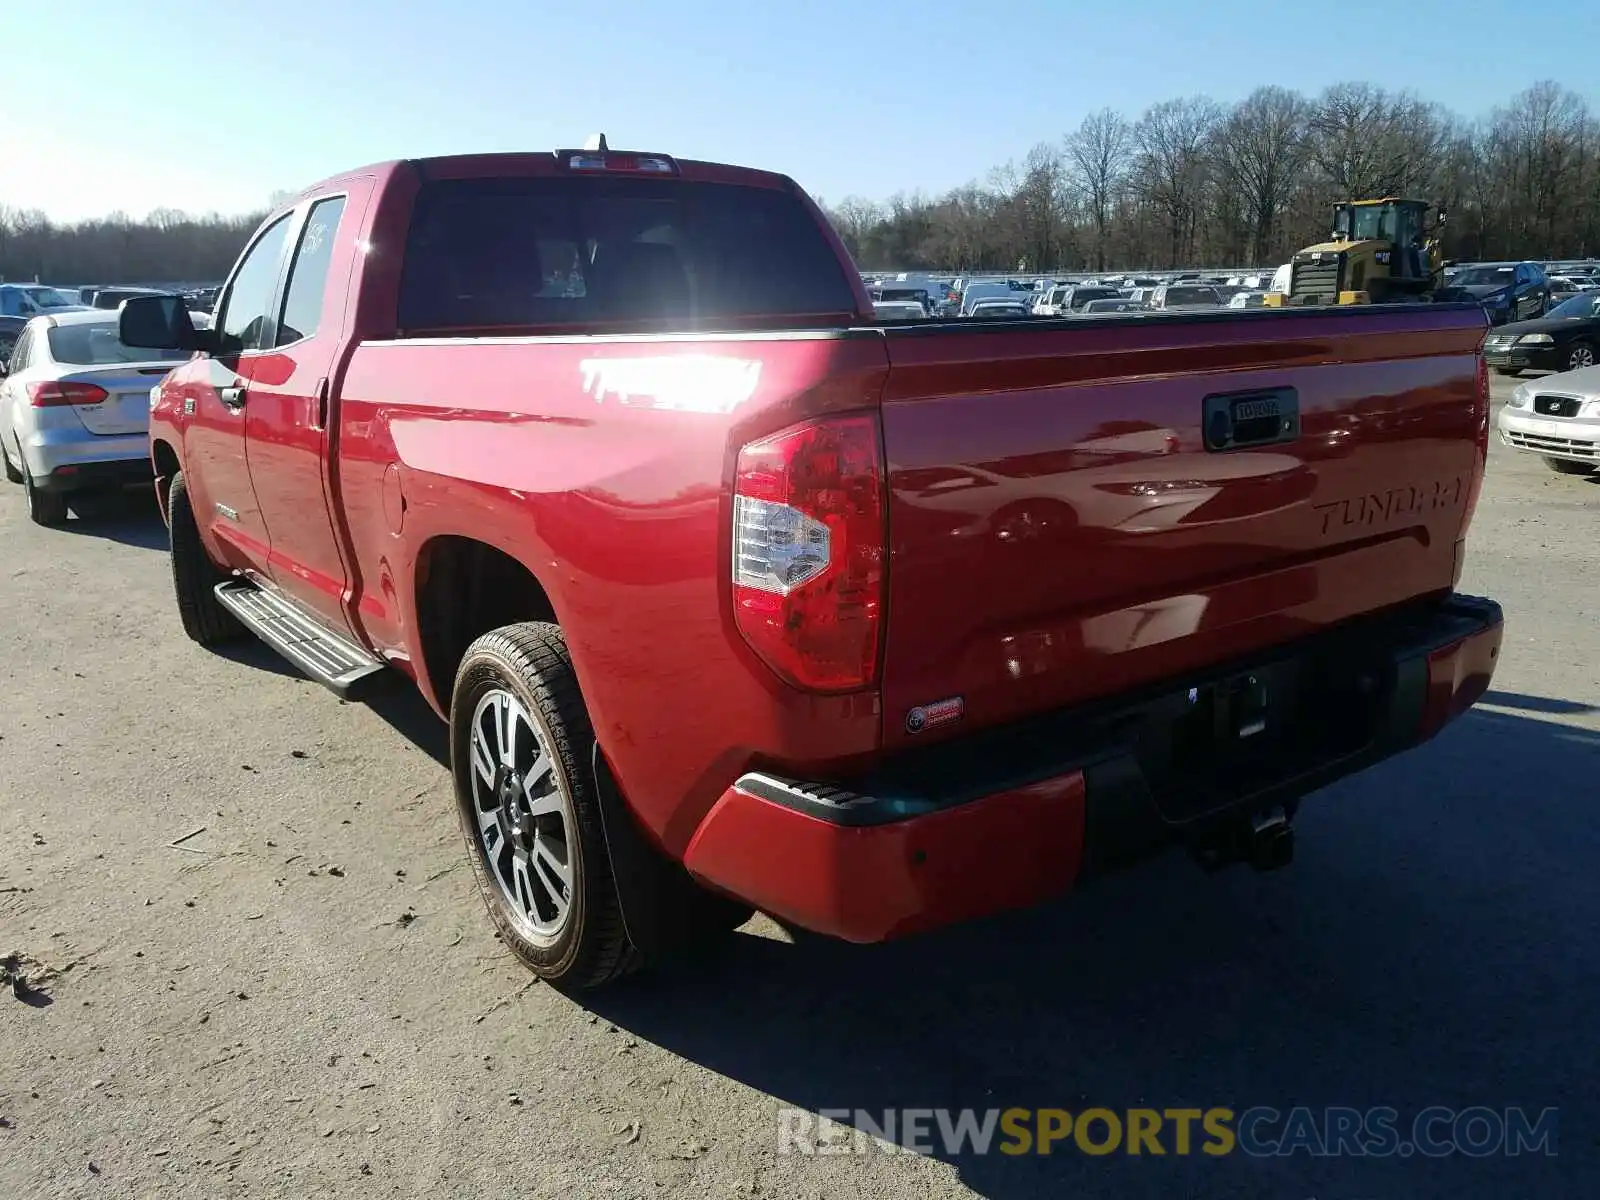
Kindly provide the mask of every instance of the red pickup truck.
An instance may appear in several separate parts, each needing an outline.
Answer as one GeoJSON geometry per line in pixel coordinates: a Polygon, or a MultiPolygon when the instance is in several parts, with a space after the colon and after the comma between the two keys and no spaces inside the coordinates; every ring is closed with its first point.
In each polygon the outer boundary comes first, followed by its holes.
{"type": "Polygon", "coordinates": [[[786,176],[607,148],[394,162],[335,177],[278,208],[253,237],[223,288],[211,330],[196,330],[175,297],[129,300],[120,319],[125,344],[195,351],[152,395],[151,445],[183,628],[202,645],[253,631],[311,676],[346,695],[403,674],[448,722],[460,821],[492,920],[537,974],[570,987],[588,987],[761,909],[794,927],[866,942],[1042,900],[1089,872],[1178,843],[1210,862],[1287,862],[1295,807],[1306,793],[1426,739],[1486,691],[1501,641],[1499,606],[1454,592],[1485,464],[1489,409],[1479,308],[1438,304],[1025,320],[879,323],[855,268],[816,207],[786,176]]]}

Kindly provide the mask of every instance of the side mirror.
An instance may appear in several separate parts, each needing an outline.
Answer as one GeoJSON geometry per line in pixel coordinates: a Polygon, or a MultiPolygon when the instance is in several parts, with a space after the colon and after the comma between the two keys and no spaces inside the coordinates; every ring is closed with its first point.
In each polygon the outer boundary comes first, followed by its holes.
{"type": "Polygon", "coordinates": [[[0,359],[0,378],[3,378],[7,376],[9,372],[9,359],[0,359]]]}
{"type": "Polygon", "coordinates": [[[122,302],[119,315],[119,339],[125,346],[160,350],[193,351],[207,348],[208,340],[195,328],[183,299],[176,295],[135,297],[122,302]]]}

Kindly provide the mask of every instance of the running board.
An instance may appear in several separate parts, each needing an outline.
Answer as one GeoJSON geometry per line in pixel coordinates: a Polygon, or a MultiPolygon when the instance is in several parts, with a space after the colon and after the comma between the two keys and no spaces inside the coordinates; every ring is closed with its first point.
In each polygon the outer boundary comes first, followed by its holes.
{"type": "Polygon", "coordinates": [[[331,632],[303,614],[293,603],[244,579],[235,577],[216,586],[217,599],[257,636],[312,679],[345,698],[356,699],[383,675],[385,664],[347,638],[331,632]]]}

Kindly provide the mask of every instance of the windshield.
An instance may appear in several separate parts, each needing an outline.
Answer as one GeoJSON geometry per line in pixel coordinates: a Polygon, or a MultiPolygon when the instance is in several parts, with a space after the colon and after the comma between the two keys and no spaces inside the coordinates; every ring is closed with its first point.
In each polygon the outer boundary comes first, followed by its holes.
{"type": "Polygon", "coordinates": [[[48,342],[51,356],[58,364],[80,366],[96,366],[146,362],[181,362],[189,356],[186,351],[161,351],[126,346],[120,342],[116,322],[55,326],[48,331],[48,342]]]}
{"type": "Polygon", "coordinates": [[[1170,287],[1166,290],[1164,303],[1168,306],[1189,305],[1202,305],[1217,306],[1220,302],[1219,295],[1210,287],[1170,287]]]}
{"type": "Polygon", "coordinates": [[[1548,316],[1568,319],[1579,318],[1600,317],[1600,294],[1584,294],[1575,296],[1550,309],[1548,316]]]}
{"type": "Polygon", "coordinates": [[[42,310],[69,308],[77,307],[75,302],[65,295],[55,289],[47,287],[30,287],[25,290],[38,308],[42,310]]]}
{"type": "Polygon", "coordinates": [[[1514,266],[1481,267],[1464,270],[1451,279],[1451,284],[1459,286],[1508,286],[1513,282],[1514,266]]]}

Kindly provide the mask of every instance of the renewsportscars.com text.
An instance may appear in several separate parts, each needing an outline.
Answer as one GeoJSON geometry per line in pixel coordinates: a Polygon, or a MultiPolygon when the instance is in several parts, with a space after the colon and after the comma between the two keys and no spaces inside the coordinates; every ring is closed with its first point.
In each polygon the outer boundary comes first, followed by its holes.
{"type": "Polygon", "coordinates": [[[1225,1156],[1241,1153],[1257,1157],[1306,1155],[1316,1157],[1557,1155],[1558,1109],[1429,1106],[1407,1117],[1389,1107],[1276,1108],[1259,1106],[1237,1111],[1231,1108],[1092,1108],[922,1109],[780,1109],[777,1148],[783,1154],[829,1155],[895,1153],[962,1155],[1079,1153],[1092,1156],[1225,1156]]]}

